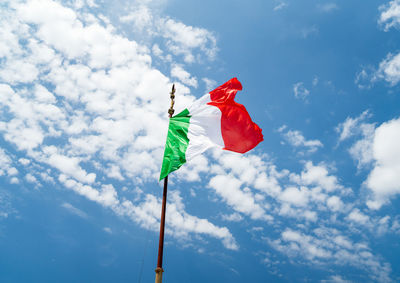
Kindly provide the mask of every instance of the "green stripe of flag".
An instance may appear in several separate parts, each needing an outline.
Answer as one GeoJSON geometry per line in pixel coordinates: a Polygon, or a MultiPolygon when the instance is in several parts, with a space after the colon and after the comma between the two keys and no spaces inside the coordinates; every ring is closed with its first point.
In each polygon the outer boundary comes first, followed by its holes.
{"type": "Polygon", "coordinates": [[[189,142],[188,135],[188,131],[190,118],[189,111],[186,109],[170,119],[168,132],[163,161],[160,176],[160,180],[164,179],[168,174],[180,168],[186,161],[185,155],[189,142]]]}

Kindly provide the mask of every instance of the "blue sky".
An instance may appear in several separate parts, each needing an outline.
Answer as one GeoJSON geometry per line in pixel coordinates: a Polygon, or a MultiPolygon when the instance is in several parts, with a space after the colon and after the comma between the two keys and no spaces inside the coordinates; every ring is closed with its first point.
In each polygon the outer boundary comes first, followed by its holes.
{"type": "Polygon", "coordinates": [[[254,121],[263,129],[264,142],[245,155],[210,150],[170,175],[167,211],[163,282],[395,282],[400,280],[399,260],[400,210],[400,120],[398,111],[400,72],[400,1],[179,1],[164,0],[110,1],[90,0],[62,1],[40,0],[34,1],[2,1],[0,14],[0,282],[153,282],[155,273],[162,185],[157,183],[168,123],[169,92],[173,82],[177,86],[176,111],[182,110],[204,94],[233,77],[238,77],[243,87],[236,100],[246,106],[254,121]]]}

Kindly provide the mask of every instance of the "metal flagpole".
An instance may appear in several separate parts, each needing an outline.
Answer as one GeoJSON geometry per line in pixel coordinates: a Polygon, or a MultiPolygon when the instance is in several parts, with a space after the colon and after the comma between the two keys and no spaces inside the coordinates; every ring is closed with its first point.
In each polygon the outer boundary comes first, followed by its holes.
{"type": "MultiPolygon", "coordinates": [[[[160,223],[160,229],[159,244],[158,253],[157,268],[155,269],[156,275],[155,279],[155,283],[162,283],[162,274],[164,271],[162,267],[163,253],[164,238],[165,218],[166,209],[167,191],[168,181],[168,177],[167,175],[164,179],[163,197],[162,202],[161,218],[160,223]]],[[[173,83],[172,89],[170,95],[171,101],[171,105],[168,111],[169,117],[170,119],[174,113],[174,109],[173,109],[175,101],[175,87],[173,83]]]]}

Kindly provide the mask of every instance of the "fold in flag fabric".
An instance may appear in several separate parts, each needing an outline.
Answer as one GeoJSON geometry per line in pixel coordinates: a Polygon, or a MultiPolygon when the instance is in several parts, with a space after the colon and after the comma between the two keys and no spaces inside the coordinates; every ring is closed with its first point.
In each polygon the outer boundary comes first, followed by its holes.
{"type": "Polygon", "coordinates": [[[212,147],[218,147],[222,149],[240,153],[244,153],[252,149],[263,140],[262,129],[252,121],[245,107],[234,101],[237,91],[242,90],[242,85],[235,77],[219,87],[195,101],[193,105],[170,119],[166,144],[160,177],[160,180],[164,179],[168,174],[180,168],[183,164],[212,147]]]}

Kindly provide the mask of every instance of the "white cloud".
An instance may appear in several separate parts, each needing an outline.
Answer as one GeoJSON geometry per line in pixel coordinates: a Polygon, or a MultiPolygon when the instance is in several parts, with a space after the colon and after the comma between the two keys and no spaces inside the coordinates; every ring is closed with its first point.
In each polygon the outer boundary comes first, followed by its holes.
{"type": "MultiPolygon", "coordinates": [[[[110,178],[121,180],[132,179],[139,185],[150,178],[155,179],[158,172],[167,126],[168,92],[171,86],[170,79],[152,65],[151,50],[147,45],[130,40],[118,31],[105,16],[82,12],[87,4],[90,8],[96,4],[92,1],[79,3],[75,5],[48,0],[27,1],[12,1],[8,3],[10,9],[1,9],[0,26],[0,78],[2,82],[0,86],[0,132],[6,141],[14,145],[21,154],[26,154],[19,160],[22,165],[34,164],[24,179],[39,185],[38,177],[47,182],[59,182],[69,189],[121,215],[134,215],[125,207],[129,207],[136,213],[132,220],[146,227],[158,222],[159,216],[149,217],[139,210],[146,205],[146,199],[158,204],[159,200],[149,194],[141,194],[133,203],[118,196],[117,189],[108,183],[110,178]],[[36,166],[49,166],[53,171],[37,172],[36,166]],[[104,178],[96,178],[100,173],[104,178]]],[[[169,18],[152,16],[153,11],[141,5],[141,10],[132,19],[147,32],[149,27],[153,32],[148,34],[164,39],[163,44],[153,50],[161,55],[170,52],[178,57],[183,56],[186,62],[196,62],[203,58],[214,59],[217,50],[215,36],[206,29],[189,26],[169,18]]],[[[189,239],[191,234],[201,234],[220,239],[228,249],[239,248],[227,227],[218,227],[207,220],[197,218],[186,213],[182,204],[176,196],[169,211],[177,217],[171,219],[170,233],[177,236],[184,234],[189,239]],[[183,219],[182,224],[176,219],[183,219]]],[[[189,88],[177,82],[177,113],[195,99],[189,95],[189,88]]],[[[191,76],[186,77],[182,67],[178,73],[176,68],[174,74],[191,86],[197,85],[197,80],[191,76]]],[[[16,170],[10,168],[9,173],[15,176],[16,170]]],[[[176,61],[173,66],[182,66],[176,61]]]]}
{"type": "Polygon", "coordinates": [[[258,204],[255,199],[254,194],[249,190],[245,188],[243,189],[240,188],[241,184],[240,180],[239,180],[232,176],[226,175],[218,175],[210,179],[209,186],[210,188],[214,189],[217,194],[229,205],[234,209],[241,213],[249,215],[253,219],[268,219],[264,208],[258,204]]]}
{"type": "Polygon", "coordinates": [[[390,198],[395,196],[400,193],[400,149],[399,145],[400,137],[400,119],[395,119],[384,123],[376,129],[373,141],[373,157],[375,161],[374,167],[370,173],[366,181],[366,187],[372,191],[372,197],[366,204],[372,209],[379,209],[384,204],[388,202],[390,198]]]}
{"type": "Polygon", "coordinates": [[[14,214],[18,214],[18,211],[13,207],[13,203],[12,199],[13,199],[12,195],[5,190],[1,189],[3,190],[0,190],[0,220],[7,218],[14,214]]]}
{"type": "Polygon", "coordinates": [[[274,11],[278,11],[283,9],[287,7],[289,5],[286,2],[280,1],[278,2],[277,2],[273,9],[274,11]]]}
{"type": "MultiPolygon", "coordinates": [[[[312,26],[305,27],[300,30],[300,35],[305,39],[309,37],[311,35],[316,35],[319,33],[319,29],[316,25],[312,25],[312,26]]],[[[302,82],[296,84],[299,84],[299,95],[302,96],[307,96],[309,95],[309,91],[306,89],[304,87],[302,82]]],[[[302,98],[301,96],[300,98],[302,98]]]]}
{"type": "Polygon", "coordinates": [[[400,1],[398,0],[393,0],[386,4],[380,5],[379,9],[381,12],[378,22],[379,24],[384,26],[384,30],[387,31],[392,27],[396,28],[400,28],[400,1]]]}
{"type": "Polygon", "coordinates": [[[269,221],[273,219],[288,219],[293,218],[306,223],[315,223],[320,217],[320,213],[331,213],[332,219],[336,219],[337,214],[347,214],[353,205],[346,199],[352,191],[340,184],[340,180],[332,173],[334,169],[323,164],[314,165],[311,161],[305,162],[301,174],[291,173],[287,170],[277,171],[275,166],[269,161],[267,156],[260,157],[251,154],[243,155],[225,152],[219,153],[213,152],[216,163],[209,165],[211,176],[210,186],[216,191],[217,195],[233,209],[242,216],[269,221]],[[260,217],[255,217],[255,213],[266,216],[260,217]]]}
{"type": "Polygon", "coordinates": [[[229,215],[222,215],[221,218],[226,221],[238,222],[242,220],[243,220],[243,218],[239,213],[235,212],[229,215]]]}
{"type": "Polygon", "coordinates": [[[372,146],[374,135],[375,129],[375,125],[373,124],[362,124],[361,127],[363,138],[354,143],[349,150],[349,152],[353,159],[357,161],[357,167],[360,169],[362,166],[370,164],[373,160],[372,153],[372,146]]]}
{"type": "Polygon", "coordinates": [[[318,140],[306,140],[302,133],[300,131],[294,130],[288,130],[284,132],[286,130],[286,126],[282,126],[278,131],[281,132],[286,141],[291,145],[295,147],[303,147],[308,148],[308,153],[312,153],[318,150],[318,148],[323,147],[323,144],[318,140]]]}
{"type": "Polygon", "coordinates": [[[30,183],[33,183],[38,184],[37,178],[31,174],[29,173],[25,175],[25,179],[30,183]]]}
{"type": "Polygon", "coordinates": [[[312,81],[312,86],[315,87],[318,85],[319,81],[319,77],[318,76],[314,76],[314,77],[312,81]]]}
{"type": "Polygon", "coordinates": [[[121,181],[125,179],[122,175],[121,172],[120,167],[114,164],[110,166],[110,168],[105,169],[105,172],[108,177],[113,178],[114,178],[121,181]]]}
{"type": "Polygon", "coordinates": [[[291,180],[297,184],[301,185],[312,186],[316,186],[322,189],[327,192],[332,192],[336,190],[340,190],[343,194],[346,191],[344,187],[340,184],[338,178],[335,176],[330,174],[328,168],[323,164],[315,165],[310,161],[305,162],[304,170],[299,175],[292,173],[290,176],[291,180]]]}
{"type": "Polygon", "coordinates": [[[362,225],[368,225],[370,220],[370,218],[359,210],[359,209],[356,208],[349,214],[347,218],[352,221],[362,225]]]}
{"type": "Polygon", "coordinates": [[[352,281],[347,280],[342,277],[343,276],[337,275],[333,275],[331,276],[327,279],[325,280],[321,280],[321,283],[351,283],[352,281]]]}
{"type": "Polygon", "coordinates": [[[104,227],[103,229],[106,233],[111,234],[113,233],[111,228],[107,227],[104,227]]]}
{"type": "MultiPolygon", "coordinates": [[[[169,200],[167,204],[166,222],[169,224],[166,228],[166,232],[186,241],[190,241],[189,233],[196,233],[202,235],[208,235],[222,240],[222,242],[227,249],[237,250],[239,247],[232,235],[226,227],[218,227],[206,220],[190,215],[184,211],[185,207],[178,192],[172,190],[169,194],[169,200]]],[[[133,220],[148,229],[151,229],[157,231],[159,228],[158,220],[160,216],[161,206],[161,200],[149,194],[147,194],[144,201],[135,207],[130,201],[124,201],[119,209],[120,212],[128,216],[133,220]]]]}
{"type": "MultiPolygon", "coordinates": [[[[216,43],[216,38],[213,33],[205,29],[186,25],[183,23],[170,18],[159,15],[154,15],[152,10],[147,5],[140,5],[125,16],[121,17],[121,22],[126,23],[133,23],[135,30],[140,32],[149,38],[159,38],[164,39],[165,48],[172,54],[179,57],[183,57],[184,62],[191,63],[203,61],[204,56],[210,60],[214,60],[218,50],[216,43]]],[[[161,56],[162,52],[158,43],[155,51],[160,57],[169,62],[169,55],[161,56]]]]}
{"type": "Polygon", "coordinates": [[[51,93],[43,86],[39,84],[37,85],[36,86],[35,92],[36,100],[38,101],[46,103],[55,103],[56,101],[56,100],[55,96],[51,93]]]}
{"type": "Polygon", "coordinates": [[[8,155],[4,149],[0,147],[0,176],[6,175],[11,177],[11,176],[18,174],[18,170],[14,167],[13,166],[12,158],[8,155]]]}
{"type": "Polygon", "coordinates": [[[339,9],[339,8],[336,3],[331,2],[331,3],[318,4],[317,6],[318,10],[320,10],[322,12],[328,13],[333,11],[339,9]]]}
{"type": "Polygon", "coordinates": [[[31,161],[29,159],[23,158],[21,158],[18,160],[21,164],[26,166],[26,165],[30,164],[31,161]]]}
{"type": "Polygon", "coordinates": [[[356,73],[356,78],[355,76],[354,83],[361,89],[370,89],[373,84],[376,80],[377,79],[376,74],[376,70],[371,66],[367,66],[369,67],[363,67],[360,71],[356,73]]]}
{"type": "Polygon", "coordinates": [[[162,18],[158,25],[162,35],[167,41],[166,45],[171,52],[176,55],[184,55],[184,61],[188,63],[192,63],[196,61],[201,61],[200,57],[196,58],[191,51],[198,49],[206,54],[207,57],[212,60],[214,59],[218,50],[216,44],[216,38],[212,33],[204,29],[186,25],[169,18],[162,18]]]}
{"type": "Polygon", "coordinates": [[[147,29],[153,22],[154,21],[153,16],[151,11],[148,7],[144,5],[140,5],[128,14],[124,16],[120,17],[120,21],[126,23],[131,23],[133,24],[135,29],[140,31],[144,31],[144,30],[148,31],[153,32],[151,29],[147,29]]]}
{"type": "Polygon", "coordinates": [[[177,175],[180,179],[191,182],[196,181],[200,181],[201,179],[200,175],[201,173],[205,173],[209,171],[209,167],[210,165],[207,158],[204,156],[199,155],[190,161],[190,162],[181,168],[180,169],[177,173],[177,175]]]}
{"type": "Polygon", "coordinates": [[[380,61],[379,67],[375,74],[376,78],[374,78],[375,80],[380,79],[382,79],[388,82],[392,86],[396,85],[400,80],[400,53],[396,54],[389,53],[385,59],[381,62],[380,61]]]}
{"type": "MultiPolygon", "coordinates": [[[[293,85],[293,91],[296,98],[306,100],[310,93],[310,91],[304,87],[304,83],[302,82],[298,82],[293,85]]],[[[305,30],[305,37],[307,37],[309,33],[308,31],[306,32],[305,30]]]]}
{"type": "MultiPolygon", "coordinates": [[[[130,217],[135,222],[147,229],[158,231],[159,227],[159,222],[161,207],[161,200],[150,194],[146,194],[143,201],[135,204],[128,200],[119,201],[118,194],[113,185],[103,185],[100,191],[88,185],[84,185],[71,179],[69,179],[64,175],[60,175],[59,179],[67,188],[71,189],[93,201],[113,210],[117,214],[130,217]]],[[[181,197],[177,191],[170,191],[168,198],[166,220],[168,224],[166,229],[166,233],[170,234],[186,242],[191,242],[190,234],[193,233],[201,235],[207,235],[221,240],[224,246],[228,249],[237,250],[239,247],[232,235],[226,227],[219,227],[213,224],[206,219],[202,219],[191,215],[186,212],[184,204],[181,197]]]]}
{"type": "Polygon", "coordinates": [[[286,218],[293,218],[297,220],[298,221],[305,221],[305,224],[308,224],[310,222],[316,222],[318,219],[318,215],[316,211],[314,211],[308,210],[307,206],[302,206],[296,205],[299,203],[294,201],[288,202],[283,201],[281,206],[278,211],[278,215],[283,217],[286,218]],[[294,207],[291,205],[294,204],[294,207]]]}
{"type": "Polygon", "coordinates": [[[348,203],[348,197],[352,191],[340,184],[339,179],[332,173],[334,169],[323,164],[314,165],[311,161],[305,162],[301,174],[291,173],[287,170],[277,171],[274,165],[269,161],[267,156],[260,157],[251,154],[243,155],[225,152],[219,153],[213,152],[216,163],[209,164],[210,186],[222,200],[237,213],[240,213],[242,217],[249,217],[255,219],[263,219],[267,221],[282,219],[286,221],[292,218],[303,224],[316,223],[322,217],[327,217],[321,213],[329,213],[335,223],[338,215],[346,215],[354,204],[348,203]]]}
{"type": "Polygon", "coordinates": [[[185,70],[179,65],[174,65],[171,70],[171,77],[173,77],[177,78],[183,83],[189,86],[191,86],[197,88],[198,84],[197,80],[195,77],[191,77],[190,73],[189,73],[185,70]]]}
{"type": "Polygon", "coordinates": [[[317,258],[324,258],[329,257],[331,256],[331,252],[323,247],[322,245],[318,246],[316,243],[319,241],[314,241],[312,240],[316,240],[311,237],[290,229],[286,229],[281,235],[283,241],[288,242],[296,243],[299,245],[299,249],[303,251],[306,256],[307,257],[312,260],[312,259],[317,258]]]}
{"type": "Polygon", "coordinates": [[[206,92],[209,92],[213,90],[217,86],[217,82],[214,80],[207,78],[202,78],[202,80],[205,84],[206,92]]]}
{"type": "Polygon", "coordinates": [[[373,281],[382,282],[390,282],[391,280],[389,276],[391,271],[390,266],[386,263],[380,261],[378,257],[372,254],[369,247],[363,242],[357,243],[345,236],[341,234],[338,230],[322,227],[316,229],[311,233],[307,234],[297,230],[286,228],[281,234],[279,239],[273,240],[266,238],[267,241],[272,247],[288,256],[292,262],[299,258],[303,257],[309,260],[309,264],[332,267],[332,262],[338,265],[355,267],[367,271],[373,281]]]}
{"type": "Polygon", "coordinates": [[[370,164],[373,160],[373,155],[372,150],[373,140],[375,132],[375,124],[365,122],[368,118],[372,117],[371,113],[367,110],[355,118],[347,117],[345,121],[337,126],[335,129],[340,135],[339,137],[338,144],[354,136],[361,136],[362,138],[358,140],[350,147],[349,152],[353,159],[357,161],[357,165],[358,169],[359,169],[366,165],[370,164]]]}
{"type": "Polygon", "coordinates": [[[82,210],[77,208],[71,204],[66,202],[64,202],[61,206],[66,209],[71,213],[85,219],[89,218],[88,217],[87,213],[83,211],[82,210]]]}
{"type": "Polygon", "coordinates": [[[279,198],[283,201],[290,203],[297,206],[306,206],[308,202],[308,193],[307,189],[303,187],[301,188],[291,187],[287,187],[281,194],[279,198]]]}
{"type": "Polygon", "coordinates": [[[63,173],[73,177],[78,180],[82,182],[89,183],[94,183],[96,176],[96,174],[92,173],[89,174],[79,166],[79,159],[75,157],[69,157],[53,152],[48,158],[46,162],[50,165],[58,169],[63,173]]]}
{"type": "Polygon", "coordinates": [[[331,196],[331,197],[327,199],[327,206],[333,211],[340,211],[344,206],[344,205],[341,199],[337,196],[331,196]]]}
{"type": "Polygon", "coordinates": [[[398,84],[400,80],[400,53],[388,53],[386,57],[379,64],[378,68],[371,66],[363,67],[361,71],[356,74],[355,83],[361,89],[369,89],[377,82],[383,80],[387,82],[390,86],[394,86],[398,84]]]}
{"type": "Polygon", "coordinates": [[[359,116],[355,118],[347,117],[345,121],[337,126],[335,129],[340,135],[339,139],[339,143],[355,135],[360,133],[360,128],[361,122],[365,121],[366,119],[371,117],[371,113],[367,110],[366,110],[359,116]]]}

